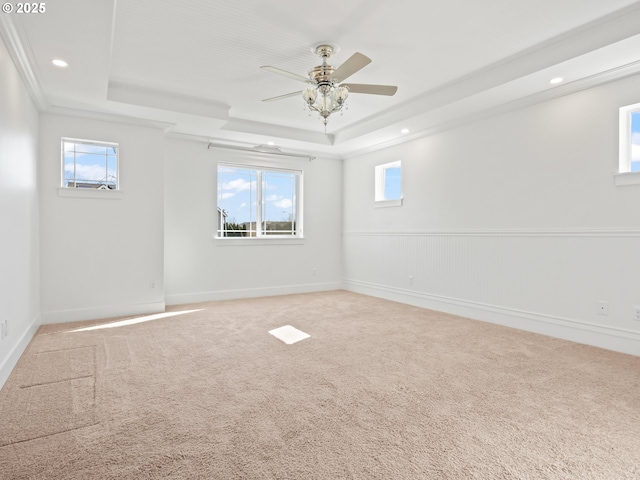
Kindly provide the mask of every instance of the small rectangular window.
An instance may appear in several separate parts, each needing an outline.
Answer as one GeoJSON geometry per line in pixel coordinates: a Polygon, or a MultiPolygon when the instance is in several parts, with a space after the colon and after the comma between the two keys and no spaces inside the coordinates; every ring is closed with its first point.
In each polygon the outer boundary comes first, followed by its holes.
{"type": "Polygon", "coordinates": [[[631,112],[631,117],[630,121],[631,125],[630,154],[630,172],[640,172],[640,107],[639,110],[631,112]]]}
{"type": "Polygon", "coordinates": [[[619,162],[618,171],[614,176],[614,182],[616,186],[633,185],[640,185],[640,103],[619,108],[619,162]]]}
{"type": "Polygon", "coordinates": [[[619,163],[619,173],[640,172],[640,103],[620,108],[619,136],[620,134],[619,163]]]}
{"type": "Polygon", "coordinates": [[[401,205],[402,199],[402,176],[401,161],[395,161],[375,167],[375,202],[385,202],[384,206],[392,206],[401,205]]]}
{"type": "Polygon", "coordinates": [[[219,164],[217,171],[217,237],[302,237],[301,209],[302,171],[246,166],[219,164]]]}
{"type": "Polygon", "coordinates": [[[62,138],[62,187],[80,189],[119,190],[118,177],[118,144],[114,143],[83,140],[67,138],[62,138]]]}

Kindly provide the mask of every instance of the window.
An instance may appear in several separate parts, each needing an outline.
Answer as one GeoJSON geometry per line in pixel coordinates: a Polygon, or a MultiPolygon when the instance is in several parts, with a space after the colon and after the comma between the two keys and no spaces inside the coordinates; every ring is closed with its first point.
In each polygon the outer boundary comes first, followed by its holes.
{"type": "Polygon", "coordinates": [[[217,237],[289,237],[302,238],[301,197],[302,187],[302,171],[223,164],[219,164],[217,171],[217,237]]]}
{"type": "Polygon", "coordinates": [[[118,144],[112,143],[63,138],[62,143],[62,187],[79,189],[108,190],[118,190],[118,144]]]}
{"type": "Polygon", "coordinates": [[[616,185],[640,184],[640,103],[620,108],[620,128],[619,167],[618,169],[619,175],[616,176],[616,185]]]}
{"type": "Polygon", "coordinates": [[[375,166],[375,201],[378,206],[398,206],[402,205],[401,161],[397,161],[386,164],[375,166]]]}

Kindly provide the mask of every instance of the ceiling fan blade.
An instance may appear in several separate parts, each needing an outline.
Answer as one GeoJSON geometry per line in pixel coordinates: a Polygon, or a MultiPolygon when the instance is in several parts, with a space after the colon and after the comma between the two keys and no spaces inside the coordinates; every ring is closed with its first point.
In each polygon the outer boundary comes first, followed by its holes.
{"type": "Polygon", "coordinates": [[[261,101],[266,102],[274,101],[286,98],[295,96],[303,94],[302,93],[302,91],[296,91],[298,92],[293,92],[291,93],[278,96],[265,99],[261,101]]]}
{"type": "Polygon", "coordinates": [[[396,93],[398,86],[384,85],[360,84],[340,84],[343,86],[347,86],[350,93],[359,93],[392,96],[396,93]]]}
{"type": "Polygon", "coordinates": [[[309,79],[300,75],[283,70],[275,67],[269,66],[261,66],[260,68],[268,71],[288,77],[305,83],[309,82],[309,79]]]}
{"type": "Polygon", "coordinates": [[[371,63],[371,59],[364,55],[358,52],[356,52],[339,67],[338,67],[330,77],[339,83],[366,66],[371,63]]]}

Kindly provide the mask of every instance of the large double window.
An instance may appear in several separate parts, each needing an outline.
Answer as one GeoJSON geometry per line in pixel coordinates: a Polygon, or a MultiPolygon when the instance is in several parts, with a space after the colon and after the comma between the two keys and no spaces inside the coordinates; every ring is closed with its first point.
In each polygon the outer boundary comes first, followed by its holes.
{"type": "Polygon", "coordinates": [[[217,171],[217,238],[234,237],[302,237],[302,218],[301,211],[302,171],[231,164],[219,164],[217,171]]]}

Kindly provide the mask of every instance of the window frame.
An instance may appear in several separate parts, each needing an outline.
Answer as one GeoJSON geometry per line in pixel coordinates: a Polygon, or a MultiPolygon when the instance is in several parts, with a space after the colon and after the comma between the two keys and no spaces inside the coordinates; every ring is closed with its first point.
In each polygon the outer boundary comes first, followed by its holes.
{"type": "Polygon", "coordinates": [[[215,233],[213,237],[216,242],[222,244],[298,244],[303,243],[304,236],[303,221],[303,200],[304,170],[300,169],[267,165],[260,163],[237,163],[220,161],[216,166],[216,190],[215,194],[216,226],[215,233]],[[219,204],[220,192],[219,171],[221,166],[236,169],[244,169],[256,172],[256,204],[254,208],[256,228],[255,236],[221,236],[217,217],[218,213],[223,210],[219,204]],[[294,210],[296,214],[294,221],[296,226],[294,234],[290,235],[284,234],[276,235],[264,233],[262,225],[263,206],[266,198],[263,194],[262,183],[262,176],[264,172],[286,173],[296,175],[294,210]],[[257,229],[259,224],[261,228],[257,229]]]}
{"type": "MultiPolygon", "coordinates": [[[[120,178],[120,147],[119,143],[113,142],[92,140],[66,137],[62,137],[60,145],[61,153],[61,176],[59,190],[61,196],[69,196],[60,191],[77,192],[83,192],[89,196],[93,196],[91,192],[100,192],[100,196],[104,192],[110,192],[115,193],[121,191],[120,178]],[[115,147],[115,189],[103,188],[84,188],[76,186],[72,187],[66,186],[67,180],[65,177],[65,143],[81,144],[104,147],[115,147]]],[[[77,185],[78,181],[74,173],[73,183],[77,185]]],[[[108,169],[108,164],[105,160],[105,169],[108,169]]],[[[76,163],[74,158],[74,168],[76,163]]]]}
{"type": "Polygon", "coordinates": [[[632,116],[636,114],[640,115],[640,103],[621,107],[619,110],[619,150],[618,171],[614,175],[614,182],[616,186],[633,185],[640,185],[640,172],[635,172],[631,171],[632,157],[632,116]]]}
{"type": "Polygon", "coordinates": [[[374,175],[375,175],[374,198],[375,206],[376,208],[383,207],[401,206],[403,204],[402,183],[402,160],[398,160],[375,166],[374,175]],[[387,177],[386,175],[386,171],[393,168],[400,168],[400,197],[396,199],[387,199],[385,194],[387,177]]]}

